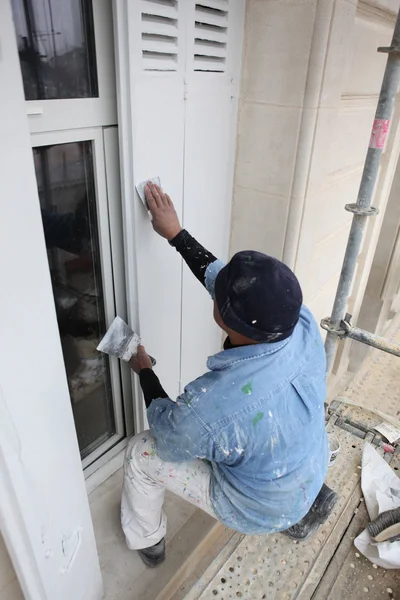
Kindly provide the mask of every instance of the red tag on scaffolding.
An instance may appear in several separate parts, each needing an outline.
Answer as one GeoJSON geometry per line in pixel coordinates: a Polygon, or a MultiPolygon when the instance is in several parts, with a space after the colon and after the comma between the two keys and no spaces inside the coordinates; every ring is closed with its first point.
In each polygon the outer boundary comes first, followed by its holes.
{"type": "Polygon", "coordinates": [[[375,119],[372,129],[371,136],[369,144],[369,148],[376,149],[383,149],[385,144],[386,139],[389,127],[390,120],[375,119]]]}

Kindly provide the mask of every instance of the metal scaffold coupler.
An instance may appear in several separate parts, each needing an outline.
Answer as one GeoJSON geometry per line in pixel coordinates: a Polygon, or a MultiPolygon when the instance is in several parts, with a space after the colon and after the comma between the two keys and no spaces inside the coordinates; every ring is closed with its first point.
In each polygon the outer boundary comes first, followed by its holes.
{"type": "Polygon", "coordinates": [[[345,337],[347,333],[348,329],[345,325],[344,327],[344,322],[341,323],[340,327],[337,328],[332,325],[329,317],[325,318],[321,321],[321,326],[322,328],[330,333],[337,335],[339,337],[345,337]]]}
{"type": "Polygon", "coordinates": [[[378,47],[377,51],[381,53],[394,54],[400,55],[400,46],[390,46],[388,47],[378,47]]]}
{"type": "Polygon", "coordinates": [[[379,210],[373,207],[362,207],[355,203],[351,203],[353,204],[349,204],[345,205],[345,210],[354,214],[362,216],[377,216],[379,212],[379,210]]]}

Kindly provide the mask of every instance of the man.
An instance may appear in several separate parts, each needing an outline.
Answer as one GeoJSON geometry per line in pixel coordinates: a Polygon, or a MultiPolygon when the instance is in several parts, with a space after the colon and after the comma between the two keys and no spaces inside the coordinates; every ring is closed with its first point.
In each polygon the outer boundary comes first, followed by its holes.
{"type": "Polygon", "coordinates": [[[145,191],[155,231],[167,240],[182,256],[195,276],[204,284],[214,300],[214,319],[228,336],[223,351],[208,360],[208,372],[186,386],[184,393],[174,402],[169,398],[152,369],[152,363],[142,346],[130,364],[139,376],[146,404],[150,431],[133,438],[128,445],[124,468],[124,485],[122,499],[122,525],[129,548],[138,550],[143,561],[149,566],[159,565],[165,558],[166,517],[163,508],[165,488],[186,499],[218,519],[225,525],[243,533],[260,534],[283,531],[295,539],[305,539],[326,520],[336,500],[336,494],[323,484],[327,469],[329,453],[324,421],[325,377],[325,354],[319,330],[310,312],[303,306],[301,289],[295,275],[280,261],[257,252],[240,252],[225,266],[181,228],[171,199],[157,186],[149,183],[145,191]]]}

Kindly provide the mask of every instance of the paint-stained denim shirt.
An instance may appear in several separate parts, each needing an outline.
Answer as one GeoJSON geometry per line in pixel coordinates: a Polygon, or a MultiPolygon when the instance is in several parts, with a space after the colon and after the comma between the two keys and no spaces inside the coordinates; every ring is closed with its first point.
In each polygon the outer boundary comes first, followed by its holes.
{"type": "MultiPolygon", "coordinates": [[[[325,378],[325,353],[317,324],[309,310],[303,306],[298,324],[290,338],[282,342],[231,348],[209,358],[207,364],[209,371],[185,387],[184,393],[174,402],[167,398],[153,401],[148,410],[148,418],[151,430],[156,439],[158,453],[163,460],[176,462],[200,458],[211,462],[211,501],[216,514],[223,524],[244,533],[267,533],[283,530],[298,522],[308,511],[321,488],[327,472],[328,456],[328,445],[324,422],[325,378]]],[[[224,264],[218,261],[209,266],[206,275],[207,288],[213,298],[215,277],[224,264]]]]}

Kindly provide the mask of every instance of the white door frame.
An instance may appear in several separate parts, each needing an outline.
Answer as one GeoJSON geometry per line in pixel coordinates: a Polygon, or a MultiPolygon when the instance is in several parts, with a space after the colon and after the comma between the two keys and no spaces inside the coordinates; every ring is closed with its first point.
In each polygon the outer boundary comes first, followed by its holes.
{"type": "MultiPolygon", "coordinates": [[[[106,319],[107,327],[117,314],[126,319],[125,279],[120,198],[121,194],[119,177],[117,115],[112,7],[111,0],[97,0],[92,2],[98,88],[99,97],[93,98],[25,101],[31,135],[32,147],[43,145],[91,140],[94,146],[94,170],[98,211],[98,225],[106,319]],[[114,279],[115,301],[112,287],[114,279]]],[[[89,477],[126,446],[126,437],[133,433],[132,387],[130,369],[115,358],[110,357],[114,411],[116,422],[116,434],[82,460],[85,477],[89,477]]]]}
{"type": "Polygon", "coordinates": [[[42,226],[31,144],[10,3],[0,2],[0,81],[7,82],[6,93],[0,94],[0,171],[1,191],[0,214],[0,247],[2,282],[0,298],[0,327],[3,344],[0,365],[0,523],[2,533],[25,597],[30,600],[100,600],[102,593],[101,575],[87,496],[72,414],[58,330],[42,226]]]}
{"type": "MultiPolygon", "coordinates": [[[[32,148],[44,146],[89,141],[93,143],[93,167],[97,213],[100,255],[106,326],[109,327],[116,314],[115,298],[123,296],[124,290],[118,289],[117,282],[121,285],[123,265],[119,264],[113,259],[111,251],[110,228],[110,222],[115,211],[109,211],[108,194],[110,182],[107,187],[105,156],[105,147],[102,127],[95,128],[83,128],[76,130],[55,131],[31,135],[32,148]],[[117,281],[113,281],[113,274],[117,274],[117,281]]],[[[114,435],[83,459],[82,464],[84,470],[101,456],[125,437],[125,428],[123,404],[121,389],[121,381],[119,359],[110,356],[109,360],[114,414],[116,431],[114,435]]],[[[112,159],[112,150],[117,153],[117,147],[112,148],[109,142],[108,147],[108,157],[112,159]]],[[[128,431],[133,430],[131,421],[127,426],[128,431]]],[[[113,241],[115,251],[118,243],[117,239],[113,241]]]]}
{"type": "MultiPolygon", "coordinates": [[[[127,3],[123,0],[113,0],[114,43],[115,49],[118,112],[120,169],[122,216],[126,281],[127,319],[135,331],[140,332],[137,280],[137,264],[135,232],[135,223],[138,217],[138,205],[135,197],[134,176],[133,141],[131,137],[132,125],[132,83],[129,77],[130,69],[130,54],[132,41],[129,36],[127,3]]],[[[145,429],[146,421],[143,398],[137,377],[131,376],[131,382],[133,393],[133,407],[135,434],[145,429]]]]}

